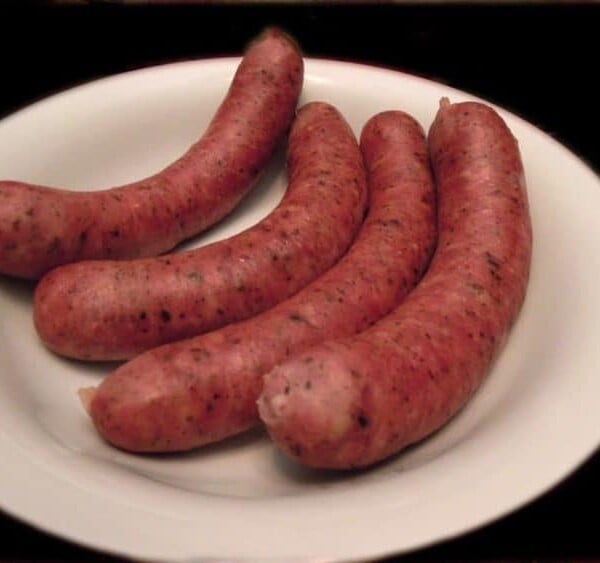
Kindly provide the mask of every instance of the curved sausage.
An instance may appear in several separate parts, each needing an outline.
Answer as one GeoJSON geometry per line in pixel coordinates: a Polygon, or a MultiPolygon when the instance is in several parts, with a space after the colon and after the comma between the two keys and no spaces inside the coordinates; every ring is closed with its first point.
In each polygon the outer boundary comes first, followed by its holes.
{"type": "Polygon", "coordinates": [[[258,409],[271,437],[290,458],[312,467],[343,469],[369,466],[432,434],[457,413],[475,392],[496,358],[524,301],[530,266],[532,236],[523,168],[516,140],[500,116],[489,106],[477,103],[450,104],[444,99],[428,136],[439,199],[439,242],[429,270],[416,288],[400,306],[369,329],[351,338],[332,340],[315,347],[281,365],[266,375],[258,409]]]}
{"type": "Polygon", "coordinates": [[[83,192],[64,190],[11,181],[0,181],[0,273],[35,279],[57,265],[87,259],[125,259],[157,255],[169,250],[182,241],[208,228],[229,213],[248,191],[288,130],[296,108],[303,81],[303,60],[297,46],[277,28],[270,28],[250,44],[237,70],[226,96],[202,138],[179,159],[157,174],[131,184],[101,191],[83,192]]]}
{"type": "Polygon", "coordinates": [[[300,109],[290,132],[288,151],[289,186],[284,198],[273,212],[254,226],[231,238],[186,252],[131,261],[88,261],[58,267],[47,274],[39,283],[34,295],[34,319],[39,335],[48,347],[59,354],[80,359],[105,360],[124,359],[156,346],[196,335],[257,314],[296,292],[332,265],[347,250],[363,220],[367,197],[364,167],[356,138],[341,114],[330,104],[314,102],[300,109]]]}
{"type": "Polygon", "coordinates": [[[399,112],[386,112],[372,118],[363,129],[361,143],[367,169],[370,197],[369,213],[351,248],[336,265],[294,296],[256,317],[195,338],[154,349],[139,356],[110,374],[96,390],[83,390],[82,397],[98,430],[104,438],[118,447],[135,451],[163,451],[186,450],[219,440],[245,430],[258,422],[256,402],[262,386],[262,374],[278,363],[325,338],[350,334],[362,330],[386,313],[415,285],[427,266],[436,241],[435,196],[423,130],[411,117],[399,112]]]}

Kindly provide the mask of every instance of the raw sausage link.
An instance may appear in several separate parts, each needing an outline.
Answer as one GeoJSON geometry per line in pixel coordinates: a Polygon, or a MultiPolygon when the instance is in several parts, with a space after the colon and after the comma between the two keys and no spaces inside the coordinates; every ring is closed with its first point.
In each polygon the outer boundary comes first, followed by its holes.
{"type": "Polygon", "coordinates": [[[56,265],[87,259],[124,259],[158,255],[214,224],[230,212],[249,190],[288,130],[296,108],[303,81],[303,60],[297,46],[281,31],[271,27],[250,44],[237,70],[227,95],[202,138],[178,160],[157,174],[131,184],[100,191],[71,191],[11,181],[0,181],[0,272],[19,277],[36,279],[56,265]]]}
{"type": "Polygon", "coordinates": [[[444,99],[428,136],[439,199],[439,242],[429,270],[417,287],[400,306],[369,329],[354,337],[325,342],[267,373],[258,410],[273,440],[292,458],[309,466],[340,469],[368,466],[431,434],[442,426],[468,401],[480,384],[500,350],[524,300],[529,273],[532,238],[524,176],[518,145],[504,122],[493,109],[478,103],[451,104],[444,99]]]}
{"type": "Polygon", "coordinates": [[[329,104],[314,102],[300,109],[291,129],[288,151],[289,186],[284,198],[273,212],[257,224],[236,236],[187,252],[132,261],[90,261],[61,266],[48,273],[40,282],[34,294],[34,316],[37,330],[47,346],[59,354],[80,359],[111,360],[128,358],[156,346],[209,331],[259,313],[296,292],[331,266],[347,250],[363,220],[367,197],[364,167],[356,138],[341,114],[329,104]]]}
{"type": "Polygon", "coordinates": [[[435,197],[423,130],[411,117],[400,112],[386,112],[372,118],[363,129],[361,144],[368,173],[370,197],[369,212],[354,244],[336,265],[296,295],[258,316],[205,335],[157,348],[139,356],[107,377],[97,390],[84,390],[82,394],[98,430],[108,441],[121,448],[136,451],[167,451],[191,449],[238,433],[259,422],[256,402],[262,386],[262,374],[278,363],[325,338],[350,334],[365,328],[390,310],[413,287],[428,265],[436,240],[435,197]]]}

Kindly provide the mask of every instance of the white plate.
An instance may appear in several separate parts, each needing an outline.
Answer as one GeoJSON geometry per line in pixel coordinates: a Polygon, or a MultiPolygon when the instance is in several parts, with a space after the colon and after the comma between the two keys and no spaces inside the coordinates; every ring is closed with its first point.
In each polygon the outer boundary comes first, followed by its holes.
{"type": "MultiPolygon", "coordinates": [[[[600,236],[600,184],[593,172],[562,146],[520,118],[500,110],[521,143],[528,181],[535,240],[530,286],[525,306],[502,356],[476,397],[452,423],[432,438],[371,471],[335,476],[302,470],[283,459],[260,431],[187,455],[137,457],[110,448],[98,438],[74,394],[79,387],[96,383],[110,368],[60,360],[42,347],[31,324],[31,284],[2,279],[0,290],[0,507],[36,527],[86,546],[137,558],[169,560],[204,559],[356,559],[404,552],[464,533],[508,513],[549,489],[592,454],[600,442],[599,322],[600,236]]],[[[135,179],[155,171],[181,154],[202,131],[229,83],[238,58],[165,65],[100,80],[51,97],[0,122],[0,177],[78,188],[98,188],[135,179]]],[[[407,110],[428,128],[442,95],[457,101],[474,97],[432,82],[387,70],[331,61],[307,60],[303,101],[322,99],[337,105],[358,132],[370,115],[394,107],[407,110]]],[[[256,191],[228,220],[195,243],[230,235],[267,214],[281,196],[285,183],[278,162],[256,191]]]]}

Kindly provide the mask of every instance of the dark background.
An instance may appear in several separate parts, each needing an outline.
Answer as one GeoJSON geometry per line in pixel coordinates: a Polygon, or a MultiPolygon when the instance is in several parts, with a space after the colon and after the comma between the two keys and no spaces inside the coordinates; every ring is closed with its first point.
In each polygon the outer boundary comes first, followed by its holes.
{"type": "MultiPolygon", "coordinates": [[[[93,2],[68,5],[0,2],[0,118],[45,96],[105,75],[178,60],[240,54],[247,42],[269,23],[282,26],[298,40],[306,55],[365,62],[409,72],[465,90],[511,110],[555,137],[600,171],[600,152],[596,134],[598,128],[600,3],[530,3],[324,4],[318,3],[270,4],[123,5],[116,2],[93,2]]],[[[568,561],[600,558],[600,529],[595,511],[600,505],[600,453],[547,494],[513,514],[479,530],[394,560],[568,561]]],[[[89,551],[38,531],[0,513],[0,561],[33,560],[101,560],[109,556],[89,551]]]]}

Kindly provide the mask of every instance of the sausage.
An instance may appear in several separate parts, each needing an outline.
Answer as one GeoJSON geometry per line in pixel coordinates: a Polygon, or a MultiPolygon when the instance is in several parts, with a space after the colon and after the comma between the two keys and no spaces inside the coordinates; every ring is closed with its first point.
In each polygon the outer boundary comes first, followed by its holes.
{"type": "Polygon", "coordinates": [[[518,145],[506,124],[491,107],[475,102],[451,104],[445,98],[430,129],[428,139],[438,194],[439,243],[427,273],[407,299],[382,320],[356,336],[324,342],[282,364],[266,374],[258,411],[272,439],[290,458],[310,467],[344,470],[372,465],[427,437],[451,419],[465,405],[490,370],[525,299],[531,257],[532,237],[524,173],[518,145]]]}
{"type": "Polygon", "coordinates": [[[288,150],[289,185],[285,196],[273,212],[254,226],[231,238],[189,251],[159,257],[125,261],[86,261],[58,267],[42,278],[34,293],[34,322],[40,337],[50,349],[61,355],[88,360],[120,360],[165,343],[193,336],[257,314],[296,292],[332,265],[347,250],[363,220],[367,198],[364,165],[354,133],[338,110],[327,103],[313,102],[300,109],[291,129],[288,150]]]}
{"type": "Polygon", "coordinates": [[[182,241],[205,230],[229,213],[250,189],[288,130],[297,105],[303,81],[303,59],[295,43],[277,28],[269,28],[248,46],[227,94],[203,136],[180,158],[157,174],[130,184],[100,191],[72,191],[12,181],[0,181],[0,273],[23,278],[36,279],[54,266],[86,259],[128,259],[162,254],[182,241]]]}
{"type": "Polygon", "coordinates": [[[278,363],[325,338],[350,334],[362,330],[386,313],[410,291],[427,267],[436,242],[435,195],[423,129],[411,117],[400,112],[386,112],[373,117],[362,130],[361,145],[367,170],[370,197],[369,211],[353,245],[338,263],[297,294],[258,316],[210,333],[150,350],[122,366],[106,378],[97,389],[84,389],[81,394],[97,429],[106,440],[123,449],[141,452],[160,452],[192,449],[243,431],[259,422],[256,402],[262,386],[262,374],[278,363]]]}

